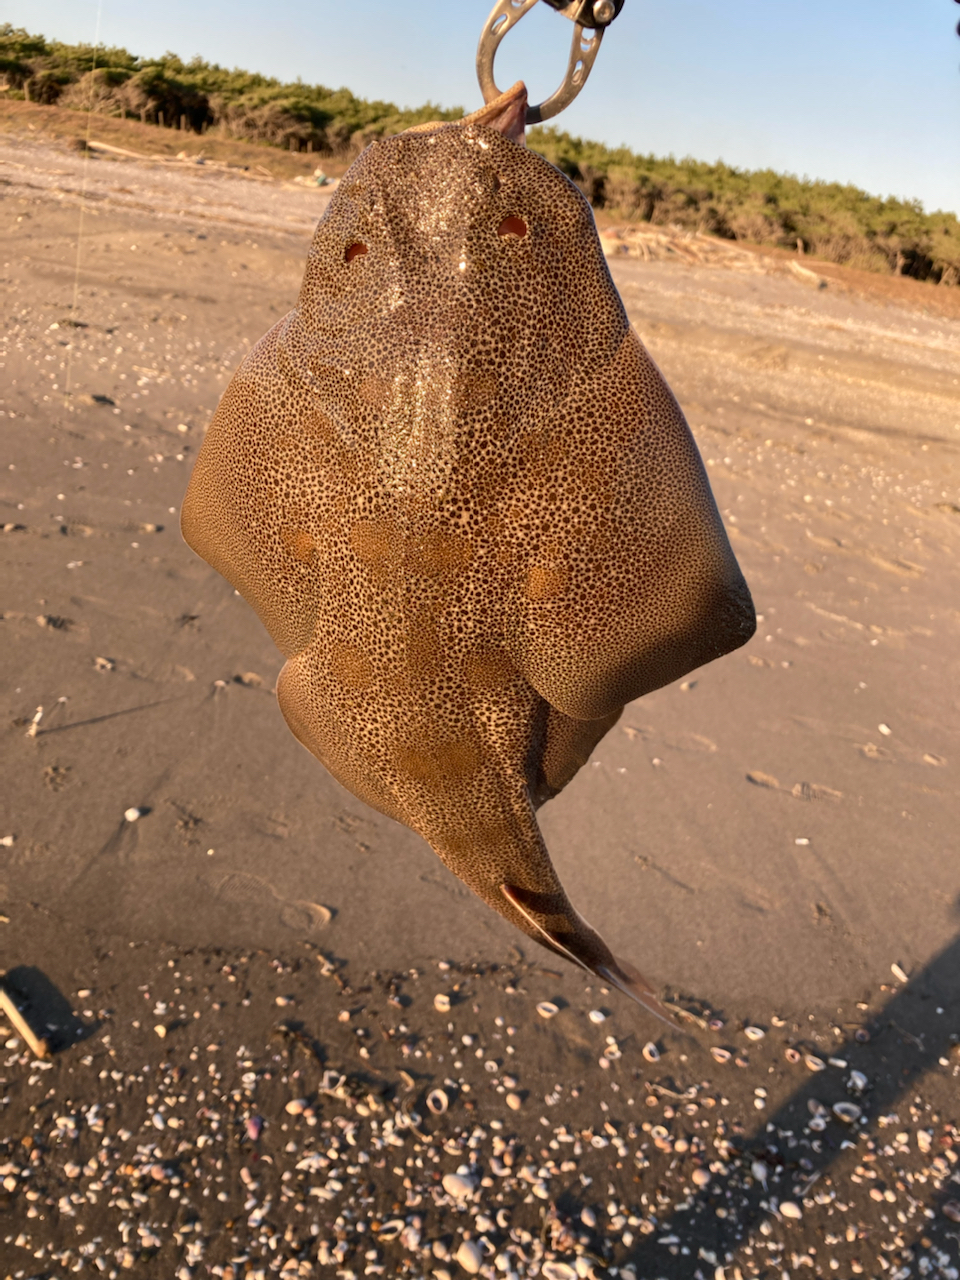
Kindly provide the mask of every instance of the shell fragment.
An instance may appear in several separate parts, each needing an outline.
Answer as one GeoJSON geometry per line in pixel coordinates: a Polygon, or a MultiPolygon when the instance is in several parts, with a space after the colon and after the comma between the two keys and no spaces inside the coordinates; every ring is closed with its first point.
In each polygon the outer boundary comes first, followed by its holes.
{"type": "Polygon", "coordinates": [[[838,1102],[833,1105],[832,1110],[835,1116],[847,1123],[852,1124],[856,1123],[860,1118],[862,1114],[862,1109],[854,1103],[848,1102],[838,1102]]]}

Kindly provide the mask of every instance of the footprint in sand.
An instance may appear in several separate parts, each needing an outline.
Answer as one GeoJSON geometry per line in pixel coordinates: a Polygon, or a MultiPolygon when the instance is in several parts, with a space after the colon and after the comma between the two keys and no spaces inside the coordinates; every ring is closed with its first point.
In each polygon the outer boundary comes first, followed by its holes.
{"type": "Polygon", "coordinates": [[[667,734],[664,740],[667,746],[679,751],[704,753],[708,754],[715,753],[718,749],[717,744],[706,736],[691,732],[683,732],[676,734],[667,734]]]}
{"type": "Polygon", "coordinates": [[[815,800],[824,800],[836,802],[842,799],[842,792],[820,785],[807,782],[798,782],[791,789],[790,794],[795,798],[808,801],[815,800]]]}
{"type": "Polygon", "coordinates": [[[746,774],[746,780],[755,786],[784,793],[802,801],[826,801],[839,802],[843,797],[843,793],[825,786],[804,781],[798,782],[791,787],[783,786],[776,777],[759,771],[753,771],[746,774]]]}
{"type": "MultiPolygon", "coordinates": [[[[663,734],[663,741],[666,746],[680,751],[689,752],[712,753],[717,751],[717,744],[710,739],[702,735],[690,732],[682,732],[674,734],[663,734]]],[[[622,730],[632,742],[638,738],[648,741],[656,736],[657,731],[649,726],[627,726],[621,726],[622,730]]]]}
{"type": "Polygon", "coordinates": [[[283,814],[279,812],[266,815],[260,815],[254,822],[255,827],[260,833],[273,839],[282,840],[288,838],[290,831],[290,823],[283,814]]]}
{"type": "Polygon", "coordinates": [[[761,668],[775,668],[776,664],[773,660],[767,659],[751,653],[746,655],[747,661],[753,666],[761,668]]]}
{"type": "Polygon", "coordinates": [[[781,790],[780,781],[772,775],[767,774],[760,771],[754,771],[746,774],[746,780],[753,785],[773,790],[781,790]]]}
{"type": "Polygon", "coordinates": [[[313,933],[327,926],[333,917],[334,911],[321,904],[299,899],[287,899],[280,895],[268,881],[248,873],[236,872],[210,885],[219,901],[233,905],[261,907],[265,904],[277,905],[280,922],[292,930],[302,933],[313,933]]]}
{"type": "Polygon", "coordinates": [[[867,744],[858,744],[857,749],[862,757],[869,760],[892,763],[895,757],[892,752],[869,741],[867,744]]]}

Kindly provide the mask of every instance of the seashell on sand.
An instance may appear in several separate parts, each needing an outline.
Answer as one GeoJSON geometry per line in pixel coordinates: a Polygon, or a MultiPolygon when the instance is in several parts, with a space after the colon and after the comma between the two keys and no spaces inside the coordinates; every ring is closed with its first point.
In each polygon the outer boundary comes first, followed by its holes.
{"type": "Polygon", "coordinates": [[[856,1123],[860,1118],[862,1114],[862,1109],[854,1103],[848,1102],[838,1102],[833,1105],[832,1110],[834,1114],[840,1119],[849,1124],[856,1123]]]}
{"type": "Polygon", "coordinates": [[[436,1011],[443,1013],[449,1012],[451,1008],[451,1001],[449,995],[443,993],[439,993],[434,996],[433,1004],[436,1011]]]}
{"type": "Polygon", "coordinates": [[[792,1047],[787,1047],[784,1052],[784,1055],[787,1061],[793,1064],[799,1063],[802,1059],[802,1054],[796,1049],[792,1047]]]}
{"type": "Polygon", "coordinates": [[[396,1218],[383,1223],[377,1235],[381,1241],[388,1241],[398,1238],[406,1225],[402,1219],[396,1218]]]}
{"type": "Polygon", "coordinates": [[[654,1042],[647,1042],[642,1049],[642,1055],[647,1062],[658,1062],[661,1057],[660,1050],[654,1042]]]}
{"type": "Polygon", "coordinates": [[[473,1275],[478,1274],[483,1262],[483,1254],[479,1245],[473,1241],[463,1240],[456,1254],[456,1260],[466,1273],[473,1275]]]}
{"type": "Polygon", "coordinates": [[[711,1055],[717,1062],[722,1063],[730,1062],[732,1055],[730,1051],[719,1046],[713,1046],[710,1050],[711,1055]]]}
{"type": "Polygon", "coordinates": [[[559,1007],[551,1001],[542,1001],[535,1006],[538,1014],[545,1019],[552,1019],[559,1011],[559,1007]]]}
{"type": "Polygon", "coordinates": [[[442,1180],[442,1185],[445,1192],[456,1200],[466,1200],[471,1196],[476,1188],[476,1180],[469,1175],[455,1174],[446,1174],[442,1180]]]}
{"type": "Polygon", "coordinates": [[[589,1020],[595,1024],[599,1024],[605,1021],[607,1015],[601,1010],[591,1010],[588,1014],[589,1020]]]}
{"type": "Polygon", "coordinates": [[[817,1072],[825,1070],[827,1065],[824,1060],[813,1054],[809,1053],[804,1053],[803,1058],[804,1062],[808,1069],[812,1071],[817,1072]]]}
{"type": "Polygon", "coordinates": [[[782,1217],[794,1220],[801,1220],[803,1215],[801,1207],[796,1202],[787,1200],[780,1203],[779,1210],[782,1217]]]}
{"type": "Polygon", "coordinates": [[[744,1035],[752,1041],[758,1041],[763,1039],[766,1033],[762,1028],[751,1025],[744,1028],[744,1035]]]}
{"type": "MultiPolygon", "coordinates": [[[[603,1052],[602,1062],[618,1061],[622,1056],[622,1052],[614,1037],[608,1036],[606,1047],[603,1052]]],[[[646,1060],[651,1061],[658,1061],[660,1056],[659,1051],[652,1043],[645,1046],[642,1052],[646,1060]],[[654,1057],[650,1057],[647,1050],[651,1050],[657,1055],[654,1057]]]]}
{"type": "Polygon", "coordinates": [[[547,1261],[542,1265],[540,1274],[547,1280],[577,1280],[577,1272],[574,1266],[561,1261],[547,1261]]]}
{"type": "Polygon", "coordinates": [[[426,1097],[426,1104],[428,1109],[435,1115],[442,1115],[447,1111],[449,1104],[449,1099],[447,1093],[442,1089],[438,1088],[430,1091],[426,1097]]]}

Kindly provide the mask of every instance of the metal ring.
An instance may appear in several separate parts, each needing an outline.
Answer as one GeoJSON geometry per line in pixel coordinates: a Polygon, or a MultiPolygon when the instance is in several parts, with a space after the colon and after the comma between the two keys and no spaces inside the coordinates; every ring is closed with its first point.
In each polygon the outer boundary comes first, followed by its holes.
{"type": "MultiPolygon", "coordinates": [[[[576,22],[566,73],[558,89],[542,103],[528,106],[525,121],[527,126],[540,123],[557,115],[571,104],[585,84],[597,55],[603,35],[603,28],[590,29],[576,22]]],[[[486,104],[500,95],[494,79],[493,66],[496,52],[502,39],[539,0],[498,0],[485,23],[478,46],[476,63],[479,83],[486,104]]]]}

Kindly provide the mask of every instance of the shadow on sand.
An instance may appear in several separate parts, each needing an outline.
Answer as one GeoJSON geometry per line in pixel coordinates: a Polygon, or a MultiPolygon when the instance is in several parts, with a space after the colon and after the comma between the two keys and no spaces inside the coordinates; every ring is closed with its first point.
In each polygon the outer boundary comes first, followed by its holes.
{"type": "MultiPolygon", "coordinates": [[[[764,1219],[778,1216],[780,1201],[802,1202],[807,1195],[833,1201],[838,1205],[837,1232],[859,1225],[854,1210],[842,1211],[843,1196],[824,1179],[853,1145],[863,1152],[861,1138],[876,1130],[876,1119],[914,1101],[910,1092],[926,1072],[941,1065],[958,1041],[955,1015],[960,1005],[960,936],[892,996],[883,1009],[864,1025],[870,1039],[858,1039],[855,1031],[831,1047],[829,1056],[847,1061],[847,1070],[809,1074],[784,1105],[772,1114],[765,1114],[750,1133],[733,1127],[728,1134],[731,1160],[740,1152],[742,1170],[714,1180],[706,1192],[693,1197],[689,1208],[661,1220],[655,1233],[641,1239],[629,1259],[643,1280],[702,1276],[709,1280],[734,1261],[736,1251],[755,1234],[764,1219]],[[811,1099],[830,1107],[839,1101],[854,1101],[864,1110],[860,1120],[850,1126],[831,1116],[823,1132],[811,1131],[811,1099]],[[862,1097],[846,1090],[850,1069],[862,1071],[869,1081],[862,1097]],[[752,1161],[762,1161],[770,1171],[765,1188],[749,1175],[752,1161]]],[[[860,1224],[867,1275],[873,1271],[866,1259],[920,1248],[944,1248],[948,1236],[958,1241],[960,1229],[938,1212],[944,1200],[960,1199],[960,1187],[932,1193],[923,1207],[934,1211],[934,1218],[921,1218],[919,1226],[896,1225],[894,1230],[860,1224]],[[902,1246],[893,1240],[899,1229],[902,1246]]],[[[771,1252],[766,1258],[753,1258],[761,1275],[798,1274],[785,1257],[771,1252]]],[[[829,1274],[819,1261],[802,1275],[829,1274]]],[[[899,1116],[902,1128],[910,1124],[908,1116],[899,1116]]],[[[884,1189],[880,1180],[869,1184],[884,1189]]],[[[722,1273],[731,1280],[733,1269],[722,1273]]]]}
{"type": "Polygon", "coordinates": [[[46,1043],[48,1053],[53,1055],[80,1043],[94,1034],[100,1027],[99,1020],[85,1021],[75,1015],[71,1003],[43,971],[33,966],[21,965],[5,973],[1,983],[35,1036],[46,1043]]]}

